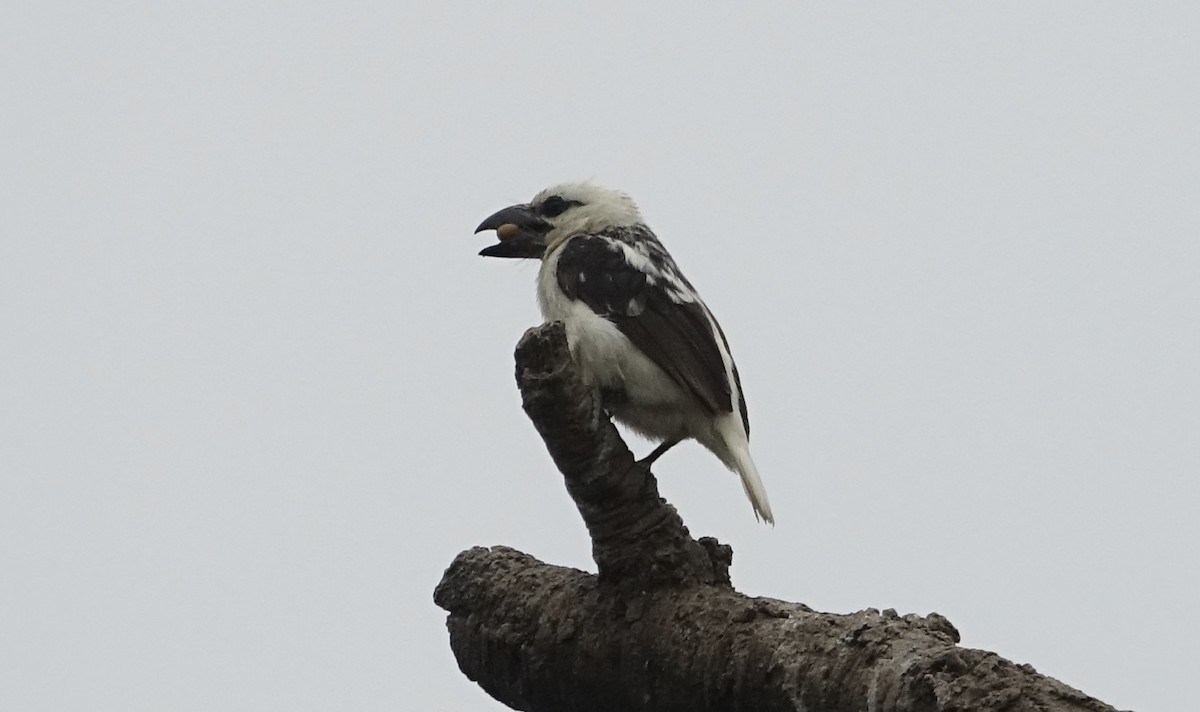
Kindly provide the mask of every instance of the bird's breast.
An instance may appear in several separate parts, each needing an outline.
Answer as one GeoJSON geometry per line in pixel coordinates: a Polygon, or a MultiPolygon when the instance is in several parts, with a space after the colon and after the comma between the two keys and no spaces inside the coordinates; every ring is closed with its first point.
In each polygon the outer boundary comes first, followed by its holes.
{"type": "Polygon", "coordinates": [[[570,315],[572,300],[565,295],[559,285],[557,277],[558,263],[562,250],[561,245],[544,258],[540,267],[537,279],[537,294],[539,307],[546,322],[557,321],[566,321],[570,315]]]}

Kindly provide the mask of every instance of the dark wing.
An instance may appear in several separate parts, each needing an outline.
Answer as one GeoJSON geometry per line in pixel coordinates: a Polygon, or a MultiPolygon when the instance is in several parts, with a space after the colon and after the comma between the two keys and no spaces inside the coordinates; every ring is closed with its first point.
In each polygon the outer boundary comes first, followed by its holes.
{"type": "Polygon", "coordinates": [[[564,247],[557,265],[557,283],[568,297],[583,302],[595,312],[613,322],[624,335],[675,381],[691,392],[713,413],[733,411],[732,394],[717,339],[722,337],[714,334],[704,307],[697,298],[677,303],[670,295],[679,293],[679,285],[690,287],[662,252],[656,253],[654,259],[637,260],[638,267],[630,264],[623,247],[618,240],[600,235],[585,235],[570,239],[564,247]]]}

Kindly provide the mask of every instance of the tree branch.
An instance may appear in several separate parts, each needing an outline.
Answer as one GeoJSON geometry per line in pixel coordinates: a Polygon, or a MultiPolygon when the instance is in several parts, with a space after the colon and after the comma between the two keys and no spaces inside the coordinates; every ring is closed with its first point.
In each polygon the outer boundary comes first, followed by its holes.
{"type": "Polygon", "coordinates": [[[675,509],[659,497],[656,481],[647,467],[638,464],[592,392],[579,378],[570,357],[562,324],[556,323],[528,330],[516,348],[516,375],[525,410],[543,438],[588,529],[601,581],[638,589],[666,584],[718,583],[729,584],[728,567],[731,554],[727,547],[704,546],[692,539],[675,509]]]}
{"type": "Polygon", "coordinates": [[[846,615],[817,613],[802,604],[743,596],[731,587],[728,573],[732,550],[712,539],[693,540],[674,509],[659,497],[653,475],[633,458],[589,388],[582,383],[572,363],[561,323],[528,330],[516,349],[517,378],[526,411],[546,443],[587,526],[599,575],[549,565],[508,547],[473,548],[457,556],[435,591],[435,602],[447,611],[451,646],[463,672],[501,702],[519,710],[599,712],[742,710],[877,711],[1067,711],[1112,712],[1112,708],[1024,665],[1016,665],[992,653],[958,647],[959,633],[937,613],[924,617],[869,610],[846,615]]]}

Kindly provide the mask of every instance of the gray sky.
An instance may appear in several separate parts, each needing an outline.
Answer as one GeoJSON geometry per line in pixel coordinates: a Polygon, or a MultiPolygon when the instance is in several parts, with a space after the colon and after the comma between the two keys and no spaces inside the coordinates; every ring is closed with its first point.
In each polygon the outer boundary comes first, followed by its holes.
{"type": "Polygon", "coordinates": [[[807,4],[786,9],[699,9],[695,4],[609,5],[381,2],[344,5],[8,3],[0,18],[0,592],[0,708],[15,710],[499,710],[456,669],[431,591],[456,552],[473,545],[510,544],[551,562],[590,569],[588,537],[519,402],[512,378],[511,348],[537,316],[531,263],[478,259],[473,227],[490,212],[560,180],[591,178],[629,192],[721,320],[733,344],[750,402],[754,450],[780,524],[757,526],[736,479],[694,443],[674,450],[657,467],[662,489],[693,530],[733,545],[737,588],[840,612],[876,607],[948,615],[968,646],[994,650],[1125,709],[1179,710],[1194,702],[1200,439],[1200,148],[1200,11],[1194,3],[807,4]]]}

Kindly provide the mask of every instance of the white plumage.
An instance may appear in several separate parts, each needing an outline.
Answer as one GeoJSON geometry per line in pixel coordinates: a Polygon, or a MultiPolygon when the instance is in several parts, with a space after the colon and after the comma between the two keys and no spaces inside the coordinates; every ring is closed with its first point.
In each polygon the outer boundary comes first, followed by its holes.
{"type": "Polygon", "coordinates": [[[495,229],[501,241],[480,254],[503,257],[539,257],[542,261],[537,280],[538,302],[546,321],[563,321],[571,351],[584,379],[599,390],[613,418],[661,445],[646,459],[651,462],[680,440],[694,438],[738,474],[757,517],[775,523],[766,492],[749,450],[749,422],[736,366],[718,322],[642,218],[634,202],[627,195],[588,183],[570,183],[543,190],[528,204],[510,206],[486,219],[478,230],[495,229]]]}

